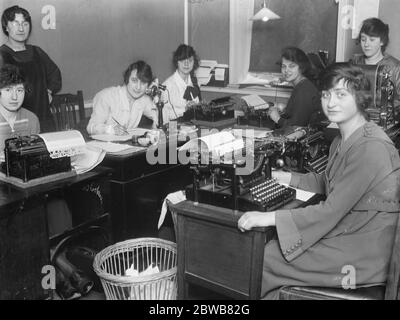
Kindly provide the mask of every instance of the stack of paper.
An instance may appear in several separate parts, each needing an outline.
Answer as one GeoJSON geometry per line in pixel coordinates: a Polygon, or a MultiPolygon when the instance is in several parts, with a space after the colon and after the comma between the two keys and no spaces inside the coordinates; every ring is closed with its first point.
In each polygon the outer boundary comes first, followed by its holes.
{"type": "Polygon", "coordinates": [[[224,81],[226,69],[228,68],[228,65],[224,64],[218,64],[217,61],[213,60],[201,60],[199,64],[199,68],[196,71],[196,76],[198,80],[199,85],[207,85],[210,81],[213,71],[214,73],[216,82],[217,81],[224,81]]]}
{"type": "Polygon", "coordinates": [[[243,96],[240,98],[243,99],[246,103],[248,107],[254,108],[254,110],[267,109],[269,108],[269,104],[263,99],[259,96],[254,94],[255,95],[251,95],[243,96]]]}
{"type": "Polygon", "coordinates": [[[90,171],[102,162],[104,158],[106,153],[104,150],[88,145],[86,147],[83,153],[75,155],[71,157],[71,164],[77,173],[78,174],[84,173],[90,171]]]}
{"type": "Polygon", "coordinates": [[[218,61],[210,60],[201,60],[199,64],[199,67],[196,71],[196,75],[198,82],[199,86],[208,84],[211,78],[211,73],[218,63],[216,62],[218,61]]]}

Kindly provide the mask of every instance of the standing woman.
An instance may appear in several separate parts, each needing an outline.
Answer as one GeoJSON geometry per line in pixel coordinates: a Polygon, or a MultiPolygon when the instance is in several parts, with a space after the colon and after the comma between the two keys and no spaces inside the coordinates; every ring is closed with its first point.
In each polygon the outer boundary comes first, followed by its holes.
{"type": "Polygon", "coordinates": [[[281,71],[285,80],[294,86],[293,90],[286,107],[282,114],[277,107],[270,108],[269,115],[272,121],[275,122],[278,128],[284,128],[288,126],[306,126],[309,124],[312,115],[320,110],[320,98],[318,90],[314,84],[310,81],[308,77],[311,71],[311,64],[306,54],[301,49],[294,47],[287,47],[282,51],[281,58],[281,71]]]}
{"type": "Polygon", "coordinates": [[[238,221],[239,230],[245,231],[257,227],[276,226],[278,240],[271,240],[265,245],[262,291],[266,298],[277,298],[279,287],[287,285],[334,287],[342,287],[346,274],[342,269],[346,266],[353,266],[357,287],[375,284],[385,284],[388,274],[388,269],[400,207],[400,160],[398,152],[391,140],[382,129],[375,124],[366,120],[365,110],[369,104],[367,93],[369,89],[369,81],[360,69],[350,64],[336,64],[327,68],[321,80],[322,86],[322,107],[325,114],[330,121],[338,125],[340,133],[331,144],[328,163],[325,173],[292,174],[287,172],[277,172],[273,174],[278,181],[302,189],[326,195],[326,199],[318,204],[296,209],[270,212],[246,212],[238,221]]]}
{"type": "Polygon", "coordinates": [[[199,59],[193,47],[183,44],[181,44],[173,54],[173,64],[176,70],[174,74],[167,78],[163,84],[166,86],[166,90],[163,96],[163,100],[165,103],[163,113],[163,121],[166,122],[181,117],[190,103],[198,103],[201,99],[200,91],[195,73],[196,70],[199,66],[199,59]]]}
{"type": "Polygon", "coordinates": [[[361,45],[361,47],[363,54],[355,54],[352,60],[353,64],[383,65],[383,71],[389,74],[392,81],[393,81],[395,88],[395,107],[400,107],[400,61],[392,56],[386,53],[386,48],[389,42],[389,26],[377,18],[370,18],[365,20],[364,19],[359,35],[358,40],[361,45]]]}
{"type": "Polygon", "coordinates": [[[0,47],[0,54],[4,63],[12,64],[17,66],[24,72],[27,82],[27,90],[23,106],[37,115],[41,123],[42,131],[48,131],[50,128],[50,111],[49,106],[53,94],[57,93],[61,88],[62,82],[60,70],[57,66],[43,50],[37,46],[26,44],[31,33],[32,29],[31,17],[28,11],[18,6],[12,6],[4,11],[1,19],[3,32],[7,37],[6,43],[0,47]]]}

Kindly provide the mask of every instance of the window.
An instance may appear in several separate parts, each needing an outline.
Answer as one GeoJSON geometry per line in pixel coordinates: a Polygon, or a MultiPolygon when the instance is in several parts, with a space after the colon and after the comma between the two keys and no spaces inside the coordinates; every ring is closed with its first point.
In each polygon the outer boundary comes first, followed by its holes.
{"type": "Polygon", "coordinates": [[[306,52],[315,52],[320,49],[329,50],[329,61],[343,61],[347,39],[345,31],[338,27],[338,12],[351,0],[273,0],[267,1],[270,9],[280,15],[282,19],[263,23],[249,21],[250,17],[261,8],[263,0],[236,0],[230,2],[230,83],[240,83],[247,75],[249,71],[268,72],[281,71],[276,63],[280,60],[280,52],[286,46],[298,46],[306,52]]]}
{"type": "MultiPolygon", "coordinates": [[[[310,52],[318,52],[318,50],[327,50],[329,54],[329,61],[335,61],[337,32],[338,12],[337,5],[334,0],[269,0],[269,8],[282,17],[278,20],[272,20],[265,22],[256,21],[253,23],[250,62],[249,70],[259,72],[271,71],[272,72],[280,71],[279,63],[281,50],[285,47],[290,46],[298,47],[307,53],[310,52]]],[[[255,0],[255,13],[262,7],[262,0],[255,0]]]]}

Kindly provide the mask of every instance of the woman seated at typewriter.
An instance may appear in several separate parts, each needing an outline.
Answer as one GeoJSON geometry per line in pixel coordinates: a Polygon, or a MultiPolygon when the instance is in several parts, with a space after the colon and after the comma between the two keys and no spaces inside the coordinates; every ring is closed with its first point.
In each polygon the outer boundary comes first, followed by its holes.
{"type": "Polygon", "coordinates": [[[173,65],[176,70],[174,74],[167,78],[163,84],[167,87],[163,95],[164,106],[163,113],[163,121],[166,122],[181,117],[185,111],[188,105],[195,103],[199,103],[201,99],[200,91],[195,73],[196,70],[199,66],[199,59],[193,47],[183,44],[181,44],[173,54],[173,65]]]}
{"type": "Polygon", "coordinates": [[[123,135],[128,134],[129,130],[137,127],[143,115],[153,121],[153,127],[157,126],[157,114],[155,106],[151,98],[145,94],[153,80],[153,74],[150,65],[143,61],[138,61],[133,63],[125,70],[123,78],[124,84],[121,86],[117,86],[104,89],[95,95],[93,102],[93,111],[87,127],[87,130],[90,135],[99,134],[110,134],[123,135]]]}
{"type": "Polygon", "coordinates": [[[396,92],[395,97],[395,106],[400,106],[400,61],[392,56],[386,53],[386,48],[389,42],[389,26],[377,18],[370,18],[365,20],[364,20],[359,34],[358,41],[360,43],[363,54],[355,54],[351,62],[355,64],[378,65],[382,65],[383,69],[382,71],[389,74],[391,79],[394,84],[396,92]]]}
{"type": "Polygon", "coordinates": [[[301,49],[294,47],[289,47],[282,50],[281,61],[281,70],[285,81],[286,81],[295,86],[284,110],[280,110],[278,106],[270,108],[269,112],[269,116],[279,129],[289,126],[307,126],[311,119],[312,115],[317,113],[321,109],[320,104],[320,98],[318,90],[315,85],[311,82],[309,78],[311,70],[311,64],[306,54],[301,49]]]}
{"type": "Polygon", "coordinates": [[[30,111],[22,107],[24,100],[26,88],[25,87],[25,78],[17,66],[6,64],[0,68],[0,147],[0,153],[2,153],[4,149],[4,143],[6,139],[10,138],[14,135],[25,135],[38,134],[40,131],[39,121],[36,115],[30,111]]]}
{"type": "MultiPolygon", "coordinates": [[[[15,135],[22,136],[27,136],[40,133],[40,126],[38,118],[34,113],[22,107],[26,90],[25,85],[25,78],[19,68],[13,65],[5,64],[0,69],[0,149],[0,161],[4,160],[3,152],[5,140],[15,135]]],[[[48,226],[50,235],[56,234],[68,229],[72,226],[71,214],[64,200],[57,198],[53,198],[47,202],[48,226]]]]}
{"type": "Polygon", "coordinates": [[[238,228],[243,231],[256,227],[276,226],[277,239],[267,243],[265,247],[262,291],[266,299],[277,298],[278,288],[287,285],[333,287],[341,287],[344,275],[342,269],[346,265],[354,266],[357,277],[357,286],[385,283],[396,225],[400,208],[399,204],[400,192],[399,186],[400,170],[400,161],[398,152],[392,142],[380,127],[366,120],[364,111],[368,104],[366,93],[369,87],[368,79],[359,68],[350,64],[341,63],[329,66],[322,77],[322,108],[328,119],[338,125],[340,132],[331,145],[328,164],[325,174],[299,174],[284,172],[276,172],[272,175],[282,183],[287,183],[292,186],[326,195],[326,200],[316,205],[290,210],[282,210],[274,212],[247,212],[238,220],[238,228]]]}

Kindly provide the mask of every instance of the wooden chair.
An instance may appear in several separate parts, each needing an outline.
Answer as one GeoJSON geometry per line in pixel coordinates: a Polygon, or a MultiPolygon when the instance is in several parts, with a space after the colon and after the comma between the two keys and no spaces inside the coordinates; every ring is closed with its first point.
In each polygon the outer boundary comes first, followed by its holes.
{"type": "Polygon", "coordinates": [[[61,131],[73,129],[80,129],[81,124],[84,122],[85,118],[84,102],[83,97],[83,93],[80,89],[76,94],[62,94],[54,95],[50,106],[50,110],[53,118],[54,126],[55,131],[61,131]]]}
{"type": "Polygon", "coordinates": [[[279,299],[282,300],[400,300],[400,219],[398,219],[396,230],[396,234],[392,250],[392,254],[389,267],[389,272],[386,285],[379,285],[368,287],[362,287],[354,289],[331,288],[315,287],[291,286],[285,286],[280,289],[279,294],[279,299]]]}

